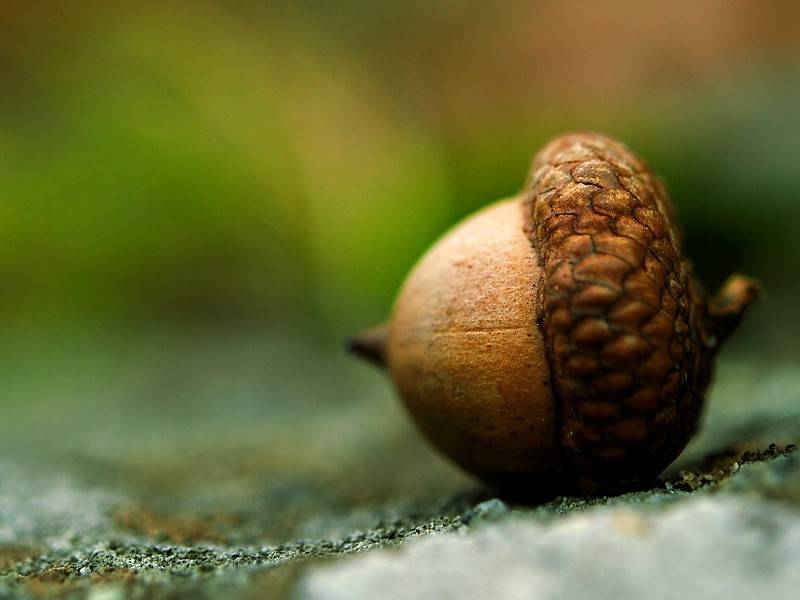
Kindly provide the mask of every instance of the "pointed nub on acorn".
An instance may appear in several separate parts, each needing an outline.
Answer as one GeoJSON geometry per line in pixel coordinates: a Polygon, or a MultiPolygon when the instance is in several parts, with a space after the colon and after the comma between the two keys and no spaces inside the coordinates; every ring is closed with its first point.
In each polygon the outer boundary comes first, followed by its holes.
{"type": "Polygon", "coordinates": [[[713,301],[705,297],[692,279],[688,263],[681,255],[680,238],[666,191],[644,162],[619,142],[600,134],[576,133],[555,138],[535,158],[527,186],[518,196],[488,206],[452,229],[429,250],[411,272],[400,291],[388,324],[356,336],[349,347],[357,354],[387,368],[411,416],[431,443],[469,472],[511,494],[563,491],[568,482],[579,482],[586,492],[626,490],[653,479],[680,453],[694,431],[719,343],[731,332],[759,290],[753,279],[733,277],[713,301]]]}
{"type": "Polygon", "coordinates": [[[388,325],[382,324],[360,332],[349,340],[347,346],[348,351],[357,356],[367,361],[382,367],[386,365],[386,349],[388,342],[388,325]]]}

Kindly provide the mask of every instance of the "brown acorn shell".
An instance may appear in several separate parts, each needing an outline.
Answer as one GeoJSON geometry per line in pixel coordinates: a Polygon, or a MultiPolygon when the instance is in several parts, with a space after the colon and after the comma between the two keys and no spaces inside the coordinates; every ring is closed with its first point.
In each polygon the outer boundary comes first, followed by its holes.
{"type": "Polygon", "coordinates": [[[535,157],[528,187],[530,237],[539,257],[543,281],[537,288],[543,308],[540,322],[558,405],[561,444],[579,471],[599,481],[626,482],[656,475],[684,448],[695,428],[710,374],[710,346],[705,324],[705,304],[691,281],[688,262],[683,259],[673,207],[665,189],[643,161],[618,141],[599,134],[577,133],[556,138],[535,157]]]}
{"type": "Polygon", "coordinates": [[[534,290],[541,280],[537,255],[525,233],[523,199],[519,197],[492,204],[455,226],[429,249],[406,279],[396,301],[386,334],[386,352],[370,353],[385,362],[410,415],[432,444],[468,471],[497,486],[520,486],[542,488],[549,485],[564,464],[556,427],[557,417],[549,380],[549,370],[542,336],[534,324],[541,315],[534,290]]]}
{"type": "Polygon", "coordinates": [[[388,324],[362,332],[351,341],[350,349],[365,359],[387,367],[410,414],[431,443],[465,469],[511,497],[573,491],[576,481],[584,493],[606,493],[627,490],[650,482],[680,453],[695,429],[717,350],[759,294],[756,281],[734,274],[712,301],[691,278],[690,265],[682,256],[674,211],[665,189],[644,162],[618,141],[595,133],[572,133],[556,138],[535,157],[530,179],[520,196],[491,205],[457,225],[423,256],[404,282],[388,324]]]}

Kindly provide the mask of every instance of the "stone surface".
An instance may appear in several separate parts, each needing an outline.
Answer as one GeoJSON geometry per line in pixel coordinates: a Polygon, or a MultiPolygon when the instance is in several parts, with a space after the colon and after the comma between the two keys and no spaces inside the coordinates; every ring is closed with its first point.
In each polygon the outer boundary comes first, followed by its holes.
{"type": "Polygon", "coordinates": [[[312,572],[302,583],[301,595],[313,599],[343,600],[353,598],[446,598],[639,599],[701,598],[705,599],[788,598],[800,587],[800,522],[797,511],[772,502],[699,494],[658,512],[651,507],[619,507],[576,515],[553,524],[543,524],[525,514],[515,515],[493,525],[424,539],[395,552],[383,551],[312,572]]]}
{"type": "Polygon", "coordinates": [[[561,498],[536,506],[521,507],[499,500],[433,453],[415,432],[383,378],[330,348],[287,331],[284,336],[198,334],[171,336],[142,331],[118,337],[75,337],[61,349],[48,340],[18,344],[0,383],[4,403],[0,429],[0,598],[181,598],[340,597],[351,590],[389,589],[404,572],[402,591],[418,594],[440,585],[442,594],[469,596],[490,587],[511,597],[539,597],[530,588],[576,595],[582,588],[609,595],[624,581],[635,587],[639,573],[665,583],[663,594],[718,584],[714,589],[780,595],[794,583],[789,567],[797,568],[797,508],[800,501],[799,457],[786,446],[800,437],[800,367],[733,356],[723,360],[702,432],[666,475],[666,482],[637,493],[611,498],[561,498]],[[738,569],[733,576],[716,574],[712,548],[738,569]],[[601,586],[602,565],[617,556],[617,577],[601,586]],[[546,554],[540,538],[559,553],[546,554]],[[574,576],[578,564],[587,581],[574,576]],[[507,583],[518,578],[527,588],[507,583]]]}

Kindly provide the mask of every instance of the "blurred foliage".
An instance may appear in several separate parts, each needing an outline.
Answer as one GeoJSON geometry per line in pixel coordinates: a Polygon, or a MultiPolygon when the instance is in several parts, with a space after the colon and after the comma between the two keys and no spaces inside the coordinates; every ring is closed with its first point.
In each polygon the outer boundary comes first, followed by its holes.
{"type": "Polygon", "coordinates": [[[185,1],[157,3],[6,2],[0,9],[0,317],[8,327],[90,322],[289,323],[329,340],[384,317],[404,274],[425,247],[456,219],[521,187],[531,155],[550,137],[564,130],[592,127],[620,137],[648,158],[672,190],[696,267],[713,288],[730,271],[741,270],[763,279],[770,296],[746,327],[751,339],[784,351],[800,330],[793,306],[800,296],[795,165],[800,154],[800,5],[790,1],[610,2],[594,5],[576,1],[483,3],[475,1],[380,3],[357,0],[336,3],[185,1]]]}

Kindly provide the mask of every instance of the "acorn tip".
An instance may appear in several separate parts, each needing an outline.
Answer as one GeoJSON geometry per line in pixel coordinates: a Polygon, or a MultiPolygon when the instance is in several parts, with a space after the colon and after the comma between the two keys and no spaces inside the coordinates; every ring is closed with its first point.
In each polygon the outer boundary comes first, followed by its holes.
{"type": "Polygon", "coordinates": [[[355,335],[347,341],[347,350],[356,356],[381,367],[386,367],[386,350],[388,342],[388,325],[382,323],[381,325],[364,330],[355,335]]]}

